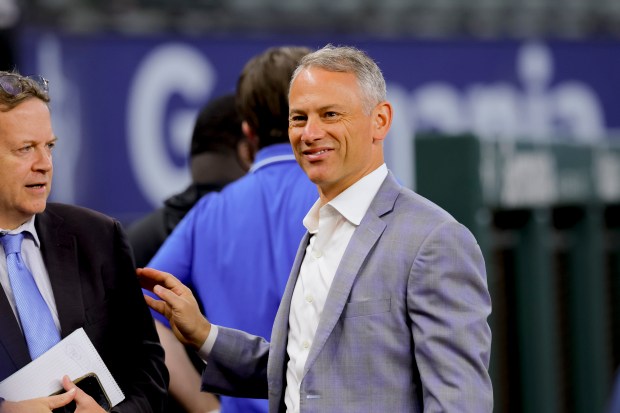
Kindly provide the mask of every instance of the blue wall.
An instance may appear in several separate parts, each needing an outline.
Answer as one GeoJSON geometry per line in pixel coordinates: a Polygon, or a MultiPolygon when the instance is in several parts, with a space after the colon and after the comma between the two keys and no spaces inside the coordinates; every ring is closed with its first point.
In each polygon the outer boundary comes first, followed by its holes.
{"type": "Polygon", "coordinates": [[[25,30],[20,35],[20,71],[25,74],[42,74],[50,80],[54,128],[59,139],[55,160],[55,176],[51,199],[91,207],[128,223],[160,204],[162,200],[189,184],[186,155],[195,114],[200,106],[211,97],[233,90],[237,77],[247,59],[271,46],[296,44],[316,48],[328,43],[354,45],[365,50],[377,60],[386,77],[389,96],[396,109],[395,120],[386,144],[387,163],[404,183],[415,189],[413,138],[416,132],[431,129],[449,133],[472,132],[484,139],[498,139],[512,142],[516,139],[592,142],[614,139],[614,131],[620,129],[620,42],[440,41],[388,40],[354,37],[259,37],[223,36],[203,37],[160,35],[155,36],[73,35],[55,31],[25,30]]]}

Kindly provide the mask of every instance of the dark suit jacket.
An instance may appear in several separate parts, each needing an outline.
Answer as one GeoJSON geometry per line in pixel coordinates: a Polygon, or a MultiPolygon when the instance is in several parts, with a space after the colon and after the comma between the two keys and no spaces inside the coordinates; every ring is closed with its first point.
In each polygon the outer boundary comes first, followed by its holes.
{"type": "MultiPolygon", "coordinates": [[[[50,278],[61,326],[61,337],[65,337],[82,326],[126,396],[125,400],[112,410],[115,412],[163,412],[168,381],[168,372],[164,363],[164,354],[150,313],[145,303],[137,280],[131,251],[119,222],[102,214],[79,207],[49,203],[45,211],[35,217],[35,225],[41,244],[41,252],[50,278]]],[[[25,340],[5,294],[1,289],[0,296],[0,381],[31,361],[25,340]]]]}
{"type": "MultiPolygon", "coordinates": [[[[493,408],[492,386],[488,372],[491,343],[491,332],[487,322],[491,309],[484,261],[479,246],[471,233],[440,207],[398,184],[391,172],[382,185],[349,243],[334,277],[305,366],[300,387],[301,412],[330,412],[347,413],[372,412],[425,413],[456,412],[489,413],[493,408]]],[[[307,233],[300,245],[274,324],[270,343],[237,330],[221,327],[202,376],[203,388],[208,391],[242,397],[268,397],[270,413],[284,412],[289,314],[294,289],[309,238],[307,233]]]]}

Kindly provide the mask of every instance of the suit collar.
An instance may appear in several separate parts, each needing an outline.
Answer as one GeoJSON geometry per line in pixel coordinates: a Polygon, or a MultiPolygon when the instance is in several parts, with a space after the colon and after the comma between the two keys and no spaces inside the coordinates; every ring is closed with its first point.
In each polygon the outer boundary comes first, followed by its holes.
{"type": "Polygon", "coordinates": [[[45,211],[37,216],[35,226],[41,242],[41,253],[49,275],[61,326],[61,336],[65,337],[73,331],[76,325],[84,325],[84,306],[80,280],[77,242],[74,235],[68,232],[65,227],[64,218],[54,213],[49,206],[45,211]]]}
{"type": "Polygon", "coordinates": [[[288,323],[293,292],[299,275],[299,272],[310,237],[310,233],[306,232],[300,243],[277,313],[273,324],[268,369],[268,386],[270,394],[270,400],[279,400],[283,397],[284,387],[284,377],[287,357],[286,350],[288,334],[288,323]]]}
{"type": "Polygon", "coordinates": [[[24,232],[31,235],[37,248],[41,247],[40,246],[40,242],[34,225],[35,218],[35,214],[33,216],[17,228],[13,230],[5,230],[0,227],[0,234],[16,234],[24,232]]]}
{"type": "MultiPolygon", "coordinates": [[[[391,172],[389,172],[359,225],[356,229],[346,250],[336,273],[326,301],[313,344],[304,369],[304,376],[316,360],[341,315],[348,300],[353,284],[359,273],[364,261],[373,247],[377,243],[386,227],[382,217],[392,211],[401,189],[401,185],[396,180],[391,172]]],[[[273,395],[278,400],[282,397],[284,386],[284,374],[286,367],[286,350],[288,330],[288,320],[293,292],[296,283],[306,247],[310,236],[307,232],[300,245],[274,324],[270,355],[270,391],[276,391],[273,395]]]]}
{"type": "Polygon", "coordinates": [[[0,314],[4,314],[0,318],[0,346],[4,348],[5,352],[9,355],[9,360],[2,360],[2,364],[0,367],[0,380],[22,367],[31,361],[28,349],[27,344],[4,291],[0,288],[0,314]]]}
{"type": "Polygon", "coordinates": [[[400,189],[400,185],[396,181],[390,172],[386,178],[370,205],[360,224],[356,229],[346,249],[335,275],[327,297],[323,311],[304,370],[304,376],[316,360],[341,316],[349,297],[354,283],[366,258],[381,236],[386,226],[381,217],[392,210],[400,189]]]}
{"type": "MultiPolygon", "coordinates": [[[[61,336],[65,338],[74,328],[69,327],[77,323],[82,323],[83,317],[83,305],[80,290],[76,245],[74,238],[63,231],[64,219],[50,211],[50,206],[43,213],[35,215],[34,228],[37,235],[43,259],[49,275],[61,326],[61,336]]],[[[0,344],[9,356],[12,366],[2,364],[2,375],[14,372],[31,361],[26,342],[16,318],[12,316],[1,316],[0,321],[0,344]]],[[[0,294],[0,314],[13,314],[13,311],[3,290],[0,294]]]]}
{"type": "MultiPolygon", "coordinates": [[[[24,366],[31,361],[31,359],[25,338],[4,290],[0,290],[0,314],[4,314],[5,316],[0,317],[0,344],[5,350],[8,355],[10,360],[6,360],[1,368],[0,379],[24,366]]],[[[35,220],[34,216],[11,233],[18,233],[24,231],[31,234],[37,246],[40,247],[40,243],[37,232],[34,225],[35,220]]]]}
{"type": "Polygon", "coordinates": [[[376,169],[363,177],[331,200],[325,205],[321,206],[321,199],[317,200],[306,216],[303,221],[304,225],[310,233],[316,233],[318,230],[319,218],[319,210],[328,205],[333,208],[348,221],[353,225],[358,226],[366,213],[388,173],[387,165],[383,164],[376,169]]]}

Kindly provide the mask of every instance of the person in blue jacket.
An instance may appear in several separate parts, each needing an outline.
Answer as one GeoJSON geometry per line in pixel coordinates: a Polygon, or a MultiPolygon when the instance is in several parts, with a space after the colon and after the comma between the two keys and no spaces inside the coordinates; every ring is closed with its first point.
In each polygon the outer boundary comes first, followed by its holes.
{"type": "MultiPolygon", "coordinates": [[[[310,181],[296,161],[288,137],[288,89],[291,76],[301,58],[311,51],[307,47],[272,47],[248,60],[237,82],[236,97],[244,133],[257,150],[252,167],[246,175],[225,187],[222,191],[205,195],[181,221],[147,266],[174,274],[186,285],[196,292],[205,314],[213,323],[250,332],[268,338],[297,251],[298,243],[305,231],[302,221],[306,213],[318,198],[316,186],[310,181]]],[[[185,396],[175,395],[176,399],[200,397],[200,375],[193,369],[179,369],[180,361],[178,366],[169,366],[171,377],[170,393],[175,394],[175,380],[183,381],[185,396]]],[[[266,413],[268,409],[267,400],[223,397],[221,401],[221,413],[266,413]]],[[[184,358],[165,318],[154,312],[167,358],[184,358]]]]}

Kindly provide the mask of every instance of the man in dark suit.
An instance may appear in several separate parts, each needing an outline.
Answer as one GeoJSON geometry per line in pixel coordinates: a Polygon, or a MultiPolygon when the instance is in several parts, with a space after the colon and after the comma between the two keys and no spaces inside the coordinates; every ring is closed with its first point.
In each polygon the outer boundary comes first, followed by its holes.
{"type": "Polygon", "coordinates": [[[146,297],[149,305],[169,318],[178,339],[195,346],[206,363],[202,378],[202,390],[241,397],[269,397],[269,412],[412,412],[454,412],[491,413],[494,405],[489,370],[491,334],[487,319],[492,309],[481,250],[470,231],[437,205],[399,184],[384,162],[383,143],[392,122],[392,106],[386,99],[386,84],[376,63],[359,49],[329,45],[302,58],[292,78],[289,93],[289,138],[297,160],[319,192],[319,198],[303,220],[308,231],[302,240],[272,329],[271,343],[238,330],[212,325],[202,316],[190,291],[171,275],[150,269],[137,270],[144,287],[153,290],[162,300],[146,297]]]}
{"type": "MultiPolygon", "coordinates": [[[[25,77],[16,73],[0,72],[0,238],[21,237],[21,258],[36,283],[37,299],[44,298],[44,310],[33,318],[48,318],[58,341],[79,328],[83,328],[119,385],[126,398],[111,410],[118,413],[163,412],[168,383],[168,372],[164,364],[164,354],[149,311],[135,277],[135,268],[130,248],[119,222],[94,211],[75,206],[47,203],[52,181],[52,151],[56,141],[51,124],[47,81],[40,77],[25,77]]],[[[13,266],[8,264],[8,248],[3,240],[0,255],[0,380],[5,379],[41,354],[33,353],[32,341],[27,333],[28,318],[12,270],[13,266]]],[[[67,393],[56,396],[20,401],[5,395],[6,401],[0,400],[0,412],[49,412],[74,400],[79,412],[103,412],[102,408],[89,396],[64,377],[63,385],[67,393]]],[[[58,371],[59,382],[65,373],[58,371]]]]}

